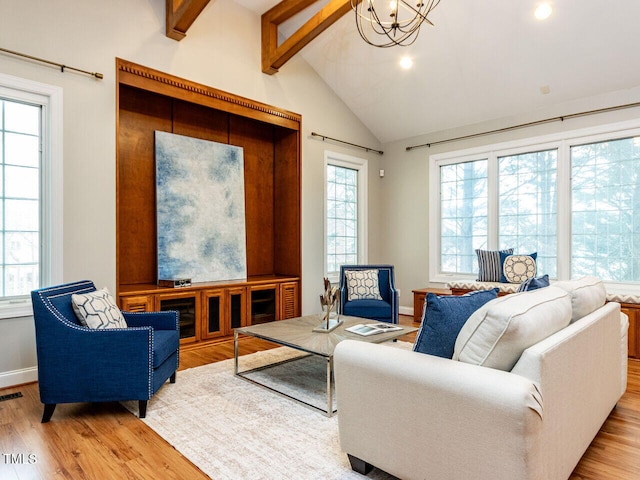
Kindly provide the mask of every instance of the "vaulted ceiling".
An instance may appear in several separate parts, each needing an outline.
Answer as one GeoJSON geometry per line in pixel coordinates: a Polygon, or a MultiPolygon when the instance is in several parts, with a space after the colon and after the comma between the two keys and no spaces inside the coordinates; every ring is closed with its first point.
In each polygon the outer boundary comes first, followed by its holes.
{"type": "MultiPolygon", "coordinates": [[[[285,62],[293,55],[301,55],[381,142],[386,142],[492,120],[526,115],[532,120],[553,108],[558,115],[574,113],[573,105],[581,99],[599,97],[606,103],[619,92],[636,93],[640,102],[640,77],[637,20],[640,16],[640,1],[623,0],[607,3],[597,0],[552,0],[553,13],[547,20],[539,21],[532,15],[540,0],[443,0],[429,17],[435,26],[423,25],[417,43],[409,47],[376,48],[366,44],[357,33],[353,11],[345,6],[350,0],[233,0],[260,15],[276,11],[277,15],[266,14],[268,31],[263,28],[263,43],[269,46],[263,53],[263,70],[271,74],[286,67],[285,62]],[[402,56],[412,57],[414,67],[404,71],[398,64],[402,56]],[[305,6],[299,14],[295,4],[305,6]]],[[[171,27],[182,27],[207,0],[167,0],[167,33],[170,27],[169,12],[179,20],[171,27]]]]}

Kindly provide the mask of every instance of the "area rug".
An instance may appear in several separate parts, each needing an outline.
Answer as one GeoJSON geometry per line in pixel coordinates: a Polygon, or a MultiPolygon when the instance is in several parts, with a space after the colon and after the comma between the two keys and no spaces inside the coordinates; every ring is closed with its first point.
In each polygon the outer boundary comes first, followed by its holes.
{"type": "MultiPolygon", "coordinates": [[[[365,478],[351,470],[346,454],[340,450],[336,415],[330,418],[318,412],[233,375],[233,359],[178,372],[176,384],[165,384],[149,403],[145,423],[211,478],[216,480],[269,479],[334,479],[344,480],[365,478]]],[[[284,375],[280,371],[278,381],[285,379],[286,386],[292,393],[317,398],[321,405],[326,392],[320,387],[325,381],[326,363],[322,360],[308,366],[308,373],[301,375],[298,369],[304,365],[296,361],[284,363],[282,367],[297,370],[295,375],[284,375]],[[290,380],[300,376],[305,377],[302,383],[290,380]],[[302,392],[295,389],[310,390],[302,392]]],[[[291,349],[283,347],[240,357],[241,370],[300,355],[291,349]]],[[[367,477],[371,479],[390,480],[396,478],[375,468],[367,477]]],[[[405,342],[388,343],[389,348],[410,348],[412,344],[405,342]]],[[[133,412],[137,411],[136,402],[128,402],[124,405],[133,412]]]]}

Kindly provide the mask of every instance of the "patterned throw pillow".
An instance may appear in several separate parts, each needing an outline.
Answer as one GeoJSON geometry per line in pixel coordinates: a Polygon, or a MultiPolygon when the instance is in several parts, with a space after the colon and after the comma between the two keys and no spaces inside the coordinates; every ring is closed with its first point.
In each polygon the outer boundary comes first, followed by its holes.
{"type": "Polygon", "coordinates": [[[84,294],[73,294],[71,299],[75,314],[81,324],[92,329],[127,328],[126,322],[122,314],[108,290],[105,288],[84,294]]]}
{"type": "Polygon", "coordinates": [[[521,283],[530,278],[536,277],[536,267],[537,251],[528,255],[509,255],[501,253],[500,256],[503,269],[503,273],[500,281],[504,283],[521,283]]]}
{"type": "Polygon", "coordinates": [[[479,272],[477,281],[488,282],[500,282],[502,277],[502,267],[501,254],[509,255],[513,254],[513,248],[497,251],[489,251],[477,249],[475,250],[478,258],[479,272]]]}
{"type": "Polygon", "coordinates": [[[378,269],[373,269],[371,270],[348,270],[345,272],[348,295],[348,301],[368,299],[382,300],[380,293],[378,281],[378,269]]]}

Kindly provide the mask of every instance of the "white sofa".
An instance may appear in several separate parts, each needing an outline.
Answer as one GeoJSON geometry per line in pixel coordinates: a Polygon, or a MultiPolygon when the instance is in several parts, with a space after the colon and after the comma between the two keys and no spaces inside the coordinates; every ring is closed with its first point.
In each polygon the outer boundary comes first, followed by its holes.
{"type": "MultiPolygon", "coordinates": [[[[527,480],[532,479],[551,480],[568,478],[626,388],[628,320],[616,302],[604,303],[604,296],[566,284],[571,323],[518,353],[514,367],[509,371],[438,357],[390,346],[347,340],[340,343],[335,350],[335,375],[341,448],[348,453],[353,469],[365,474],[374,466],[403,479],[456,480],[527,480]]],[[[527,306],[523,323],[510,318],[511,335],[530,335],[527,328],[543,319],[538,311],[527,306]]],[[[534,291],[500,297],[484,306],[491,312],[492,304],[521,306],[534,291]]],[[[567,298],[543,301],[548,315],[566,315],[567,298]]],[[[454,357],[464,355],[462,339],[465,324],[456,342],[454,357]]],[[[497,347],[493,345],[487,357],[492,355],[497,347]]]]}

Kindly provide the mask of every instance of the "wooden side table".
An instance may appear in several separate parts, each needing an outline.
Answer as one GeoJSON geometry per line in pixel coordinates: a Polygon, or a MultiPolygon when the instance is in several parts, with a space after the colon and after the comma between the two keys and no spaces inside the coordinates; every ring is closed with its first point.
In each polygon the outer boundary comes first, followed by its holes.
{"type": "Polygon", "coordinates": [[[437,295],[451,295],[452,291],[448,289],[440,288],[425,288],[413,290],[414,302],[414,323],[421,323],[422,314],[427,293],[433,293],[437,295]]]}

